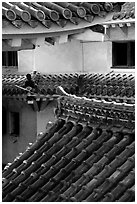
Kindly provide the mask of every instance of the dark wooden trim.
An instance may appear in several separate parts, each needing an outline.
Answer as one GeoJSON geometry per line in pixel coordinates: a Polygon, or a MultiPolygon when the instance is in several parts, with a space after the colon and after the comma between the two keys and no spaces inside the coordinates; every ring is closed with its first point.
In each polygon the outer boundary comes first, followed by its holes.
{"type": "Polygon", "coordinates": [[[112,66],[111,69],[135,69],[135,66],[112,66]]]}

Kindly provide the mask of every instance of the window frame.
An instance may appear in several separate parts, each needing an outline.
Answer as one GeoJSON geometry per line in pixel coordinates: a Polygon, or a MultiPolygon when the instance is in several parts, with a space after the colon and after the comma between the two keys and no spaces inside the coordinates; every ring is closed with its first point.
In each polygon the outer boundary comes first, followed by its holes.
{"type": "Polygon", "coordinates": [[[15,136],[18,137],[20,134],[20,113],[19,112],[11,111],[9,113],[9,133],[11,136],[15,136]],[[14,120],[17,120],[18,117],[18,120],[17,124],[15,124],[16,121],[14,120]],[[17,115],[18,113],[18,116],[17,115]]]}
{"type": "Polygon", "coordinates": [[[18,67],[18,51],[2,51],[2,67],[18,67]]]}
{"type": "Polygon", "coordinates": [[[131,53],[131,43],[134,43],[135,45],[135,41],[133,40],[131,41],[113,41],[112,44],[112,65],[111,69],[130,69],[128,70],[133,69],[135,69],[135,63],[134,65],[130,65],[132,64],[131,53]],[[114,47],[114,43],[127,43],[127,64],[125,65],[117,65],[114,63],[115,57],[114,55],[117,55],[115,53],[117,52],[113,49],[116,49],[114,47]]]}
{"type": "Polygon", "coordinates": [[[6,108],[2,107],[2,135],[5,135],[7,132],[7,113],[6,108]],[[3,117],[3,113],[5,113],[5,117],[3,117]],[[3,122],[6,122],[4,124],[3,126],[3,122]],[[3,120],[4,120],[5,121],[3,121],[3,120]]]}

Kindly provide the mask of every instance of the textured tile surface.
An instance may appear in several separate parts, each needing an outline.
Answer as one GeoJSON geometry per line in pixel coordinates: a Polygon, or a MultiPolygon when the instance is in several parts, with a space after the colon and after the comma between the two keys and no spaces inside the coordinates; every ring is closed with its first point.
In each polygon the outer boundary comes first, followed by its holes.
{"type": "Polygon", "coordinates": [[[41,202],[39,201],[45,202],[86,201],[90,202],[107,201],[123,201],[127,200],[134,201],[135,192],[134,188],[135,180],[134,172],[135,174],[135,162],[134,158],[135,150],[134,133],[117,131],[111,127],[111,131],[108,127],[102,129],[94,127],[94,125],[86,125],[63,120],[64,119],[58,119],[42,138],[29,146],[24,153],[20,154],[12,163],[3,170],[3,202],[22,202],[41,202]]]}
{"type": "MultiPolygon", "coordinates": [[[[37,86],[37,90],[34,90],[36,97],[51,96],[55,94],[57,94],[57,88],[58,86],[62,86],[65,91],[70,94],[74,94],[78,96],[84,96],[90,98],[104,99],[107,101],[117,101],[122,102],[126,101],[128,103],[134,103],[135,93],[135,77],[132,75],[110,73],[106,74],[88,74],[80,75],[76,74],[54,75],[43,75],[39,73],[38,73],[34,75],[33,74],[32,78],[37,86]]],[[[9,74],[11,75],[3,75],[2,78],[2,92],[3,96],[14,97],[26,97],[28,92],[15,86],[16,85],[23,87],[25,83],[26,77],[23,75],[13,75],[9,74]]]]}
{"type": "MultiPolygon", "coordinates": [[[[106,3],[102,2],[98,3],[84,2],[69,2],[71,3],[65,2],[10,2],[12,3],[3,2],[2,7],[2,13],[3,25],[4,27],[8,25],[7,21],[11,23],[11,24],[19,29],[21,29],[25,23],[26,24],[31,28],[35,28],[40,24],[45,25],[45,29],[49,29],[55,26],[56,25],[60,27],[65,27],[69,21],[69,23],[77,26],[81,21],[88,22],[92,22],[95,17],[97,16],[102,17],[106,16],[109,12],[114,11],[116,5],[113,3],[106,3]]],[[[116,3],[118,7],[122,4],[116,3]]]]}

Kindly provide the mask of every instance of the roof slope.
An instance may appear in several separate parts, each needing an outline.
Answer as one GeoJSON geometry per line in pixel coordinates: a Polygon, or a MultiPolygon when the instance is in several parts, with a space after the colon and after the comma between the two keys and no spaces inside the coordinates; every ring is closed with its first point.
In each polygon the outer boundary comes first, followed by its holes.
{"type": "MultiPolygon", "coordinates": [[[[56,89],[58,86],[62,86],[66,92],[70,94],[74,94],[78,96],[85,96],[89,98],[95,98],[99,99],[101,98],[110,101],[125,102],[130,103],[134,103],[135,93],[135,77],[131,74],[132,75],[124,74],[118,74],[111,72],[112,73],[104,74],[95,74],[97,73],[89,74],[70,74],[48,75],[43,75],[39,73],[32,75],[32,78],[37,85],[37,90],[34,90],[36,97],[40,97],[48,96],[46,95],[52,96],[55,94],[57,94],[56,89]]],[[[26,78],[25,75],[19,75],[13,74],[7,75],[7,74],[2,76],[2,93],[4,97],[11,97],[16,98],[27,97],[27,91],[19,88],[15,85],[21,86],[22,88],[25,83],[26,78]]]]}
{"type": "Polygon", "coordinates": [[[32,144],[29,145],[25,152],[20,154],[12,163],[7,165],[3,171],[3,202],[12,202],[42,202],[81,201],[88,201],[92,202],[105,201],[134,201],[135,193],[134,187],[135,183],[135,142],[134,105],[120,104],[113,103],[109,104],[105,102],[76,97],[69,97],[62,96],[59,101],[60,110],[64,109],[56,121],[43,135],[32,144]],[[69,112],[65,105],[74,107],[69,112]],[[83,116],[80,119],[79,115],[83,116]]]}
{"type": "Polygon", "coordinates": [[[113,20],[119,20],[134,19],[135,17],[135,2],[125,2],[127,3],[123,4],[120,12],[116,12],[113,16],[113,20]]]}
{"type": "Polygon", "coordinates": [[[82,125],[78,123],[76,124],[69,121],[58,119],[56,122],[43,137],[27,148],[27,150],[13,161],[3,172],[3,201],[6,202],[10,201],[15,202],[40,202],[81,201],[88,201],[92,202],[105,201],[134,201],[134,187],[135,181],[134,158],[135,150],[134,133],[126,132],[117,129],[117,132],[112,126],[109,130],[107,126],[103,128],[96,128],[92,125],[82,125]]]}
{"type": "Polygon", "coordinates": [[[106,16],[109,12],[113,11],[118,5],[118,7],[122,6],[117,2],[116,4],[109,2],[111,3],[101,2],[95,3],[89,2],[91,3],[83,2],[70,2],[72,3],[64,2],[10,2],[12,3],[3,2],[2,4],[2,8],[3,26],[4,26],[8,25],[5,21],[9,22],[14,26],[18,28],[22,28],[23,24],[27,24],[31,28],[35,28],[39,25],[37,24],[42,24],[46,28],[51,29],[49,28],[55,25],[55,24],[61,27],[65,27],[68,22],[72,24],[77,25],[81,22],[83,21],[88,22],[92,22],[95,16],[103,17],[106,16]]]}

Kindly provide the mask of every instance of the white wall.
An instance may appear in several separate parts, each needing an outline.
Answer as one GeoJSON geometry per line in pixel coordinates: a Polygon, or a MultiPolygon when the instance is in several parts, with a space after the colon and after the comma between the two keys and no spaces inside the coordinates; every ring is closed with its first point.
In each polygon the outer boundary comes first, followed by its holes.
{"type": "Polygon", "coordinates": [[[2,163],[4,164],[8,164],[6,163],[11,162],[16,158],[14,157],[19,156],[19,153],[24,152],[29,143],[32,142],[32,143],[36,140],[37,132],[37,127],[36,112],[34,112],[32,108],[26,104],[20,101],[4,99],[3,98],[2,105],[6,108],[7,112],[7,133],[2,136],[2,163]],[[9,115],[10,111],[18,111],[20,114],[20,134],[17,138],[10,135],[9,132],[10,131],[9,126],[10,121],[9,120],[9,115]]]}
{"type": "Polygon", "coordinates": [[[3,135],[2,136],[2,164],[6,164],[13,161],[16,157],[17,156],[19,156],[19,153],[24,152],[29,144],[29,143],[33,143],[37,138],[37,135],[41,132],[45,133],[47,124],[49,121],[54,122],[56,119],[54,115],[54,109],[58,103],[55,101],[50,102],[44,110],[39,112],[35,112],[31,107],[31,106],[23,102],[10,99],[4,99],[3,97],[2,105],[7,111],[7,133],[3,135]],[[20,133],[18,137],[11,136],[9,133],[10,131],[10,122],[9,117],[10,111],[16,112],[16,111],[20,113],[20,133]]]}
{"type": "Polygon", "coordinates": [[[100,73],[104,73],[110,71],[110,67],[112,66],[112,43],[110,42],[85,42],[87,43],[83,43],[83,47],[84,63],[84,72],[89,72],[89,73],[93,72],[100,73]]]}
{"type": "Polygon", "coordinates": [[[64,73],[87,72],[107,72],[109,71],[112,64],[112,43],[108,41],[106,42],[91,42],[81,43],[80,41],[74,40],[70,42],[52,46],[45,45],[38,47],[34,50],[30,50],[22,51],[19,52],[19,72],[30,72],[34,70],[35,70],[42,73],[64,73]],[[35,59],[34,57],[35,54],[35,59]]]}
{"type": "Polygon", "coordinates": [[[44,73],[64,73],[69,72],[67,73],[80,72],[82,69],[82,50],[81,43],[78,41],[74,40],[72,41],[67,43],[59,44],[53,45],[55,46],[41,45],[40,47],[36,47],[36,49],[31,51],[31,50],[20,51],[19,54],[19,72],[30,72],[34,70],[34,69],[39,72],[44,73]],[[34,54],[35,51],[35,60],[33,55],[34,54]]]}
{"type": "Polygon", "coordinates": [[[18,51],[18,63],[19,61],[18,67],[18,71],[21,72],[27,73],[28,72],[32,72],[34,67],[34,50],[20,50],[22,51],[18,51]]]}
{"type": "Polygon", "coordinates": [[[54,115],[54,109],[56,106],[56,102],[51,102],[43,111],[37,112],[37,133],[38,135],[41,131],[42,132],[44,133],[46,129],[47,123],[50,121],[54,122],[56,119],[54,115]]]}

